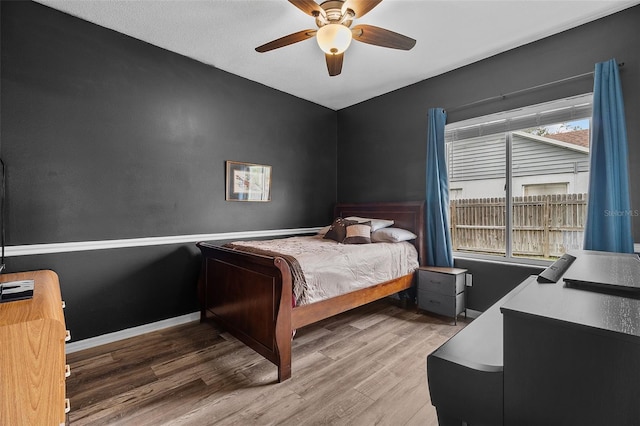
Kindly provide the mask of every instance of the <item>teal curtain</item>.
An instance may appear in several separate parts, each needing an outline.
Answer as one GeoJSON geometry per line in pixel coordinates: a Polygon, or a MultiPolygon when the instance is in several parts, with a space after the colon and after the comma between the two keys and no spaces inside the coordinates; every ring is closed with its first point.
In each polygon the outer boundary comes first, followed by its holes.
{"type": "Polygon", "coordinates": [[[628,148],[622,90],[617,61],[613,59],[606,62],[596,64],[594,76],[593,111],[590,153],[590,169],[589,196],[587,208],[587,220],[585,228],[584,249],[614,252],[633,253],[633,240],[631,228],[631,215],[628,176],[628,148]]]}
{"type": "Polygon", "coordinates": [[[427,256],[426,264],[432,266],[453,267],[453,260],[451,239],[449,225],[449,207],[448,176],[446,167],[444,134],[446,119],[446,112],[440,108],[433,108],[428,110],[428,122],[426,172],[426,247],[427,256]]]}

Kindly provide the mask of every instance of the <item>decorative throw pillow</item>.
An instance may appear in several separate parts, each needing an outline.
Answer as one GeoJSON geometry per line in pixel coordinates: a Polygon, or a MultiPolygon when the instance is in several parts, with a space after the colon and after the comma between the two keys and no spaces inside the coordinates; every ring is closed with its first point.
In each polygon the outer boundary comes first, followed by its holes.
{"type": "Polygon", "coordinates": [[[360,223],[371,222],[371,231],[373,232],[379,229],[385,228],[394,225],[394,220],[376,219],[366,218],[354,216],[346,217],[347,220],[354,220],[360,223]]]}
{"type": "Polygon", "coordinates": [[[346,244],[367,244],[371,243],[371,226],[369,221],[364,223],[359,223],[346,226],[346,236],[342,243],[346,244]]]}
{"type": "Polygon", "coordinates": [[[346,227],[349,225],[357,224],[357,221],[348,220],[339,217],[335,219],[330,228],[324,236],[323,239],[330,239],[342,243],[346,236],[346,227]]]}
{"type": "Polygon", "coordinates": [[[371,242],[388,242],[392,243],[411,240],[417,238],[415,234],[407,230],[399,228],[384,228],[376,231],[372,232],[371,237],[371,242]]]}

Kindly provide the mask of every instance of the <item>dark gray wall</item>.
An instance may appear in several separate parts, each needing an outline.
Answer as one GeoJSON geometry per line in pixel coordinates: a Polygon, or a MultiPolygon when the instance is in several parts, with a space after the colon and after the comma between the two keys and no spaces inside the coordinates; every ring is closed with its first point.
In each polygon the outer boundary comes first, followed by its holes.
{"type": "Polygon", "coordinates": [[[500,263],[470,259],[456,258],[454,261],[454,267],[466,269],[472,274],[472,287],[466,287],[467,307],[474,310],[481,311],[485,311],[516,286],[531,275],[539,275],[545,267],[527,266],[516,264],[500,263]]]}
{"type": "MultiPolygon", "coordinates": [[[[589,77],[470,108],[455,110],[460,105],[593,71],[595,63],[615,58],[625,64],[621,71],[627,121],[632,209],[640,211],[640,125],[637,119],[640,113],[640,5],[624,11],[421,82],[342,110],[338,111],[338,200],[344,201],[408,200],[424,198],[425,188],[426,160],[427,110],[432,107],[442,107],[453,110],[448,114],[448,123],[592,91],[593,79],[589,77]]],[[[493,289],[496,285],[495,277],[502,277],[502,269],[494,265],[494,274],[474,281],[474,286],[469,292],[468,302],[473,309],[484,310],[488,300],[500,297],[493,289]]],[[[633,230],[636,243],[640,241],[640,217],[634,217],[633,230]]],[[[500,287],[507,290],[518,283],[510,282],[500,287]]],[[[445,34],[440,42],[447,43],[445,34]]],[[[477,266],[484,271],[488,266],[477,266]]]]}
{"type": "MultiPolygon", "coordinates": [[[[436,105],[446,108],[590,71],[595,63],[615,57],[626,64],[622,71],[628,121],[633,209],[639,209],[638,174],[640,124],[634,119],[640,111],[640,60],[640,6],[348,108],[337,113],[34,3],[1,1],[0,153],[7,164],[7,239],[9,245],[96,240],[314,226],[327,224],[336,198],[342,201],[414,200],[424,198],[426,111],[436,105]],[[273,200],[268,203],[232,203],[224,201],[224,160],[246,161],[273,165],[273,200]]],[[[196,311],[195,288],[199,255],[192,244],[173,245],[14,257],[7,259],[9,271],[51,268],[58,272],[67,307],[66,318],[75,340],[90,337],[196,311]]],[[[457,260],[455,265],[471,269],[476,275],[468,299],[472,308],[482,310],[536,268],[502,267],[457,260]]],[[[450,122],[592,90],[592,79],[584,80],[448,114],[450,122]]],[[[636,241],[640,241],[640,227],[636,218],[634,229],[636,241]]]]}
{"type": "MultiPolygon", "coordinates": [[[[17,245],[216,233],[220,232],[321,226],[329,223],[336,198],[337,129],[336,112],[32,2],[1,1],[1,106],[0,152],[7,167],[7,202],[6,235],[8,245],[17,245]],[[273,166],[272,201],[267,203],[225,202],[225,160],[246,161],[273,166]]],[[[6,260],[10,271],[50,268],[59,273],[63,296],[67,302],[67,320],[76,340],[195,311],[195,284],[199,262],[191,244],[10,258],[6,260]]]]}

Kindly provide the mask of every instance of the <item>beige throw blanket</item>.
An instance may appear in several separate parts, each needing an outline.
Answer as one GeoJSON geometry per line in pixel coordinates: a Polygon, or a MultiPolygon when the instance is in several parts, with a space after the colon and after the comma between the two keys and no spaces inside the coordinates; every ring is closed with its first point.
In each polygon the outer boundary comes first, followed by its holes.
{"type": "Polygon", "coordinates": [[[294,306],[296,305],[299,297],[299,293],[303,293],[306,286],[306,281],[301,267],[296,258],[290,255],[280,253],[262,248],[236,243],[228,243],[223,245],[223,247],[250,253],[272,257],[282,257],[287,263],[291,272],[292,278],[292,287],[294,298],[294,306]]]}

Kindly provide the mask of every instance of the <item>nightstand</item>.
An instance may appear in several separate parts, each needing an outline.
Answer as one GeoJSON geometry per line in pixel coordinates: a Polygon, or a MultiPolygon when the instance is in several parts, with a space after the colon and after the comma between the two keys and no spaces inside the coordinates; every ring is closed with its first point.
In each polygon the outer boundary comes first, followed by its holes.
{"type": "Polygon", "coordinates": [[[457,316],[464,311],[466,317],[465,292],[467,269],[443,267],[419,267],[417,271],[417,297],[419,309],[454,318],[454,324],[457,324],[457,316]]]}

